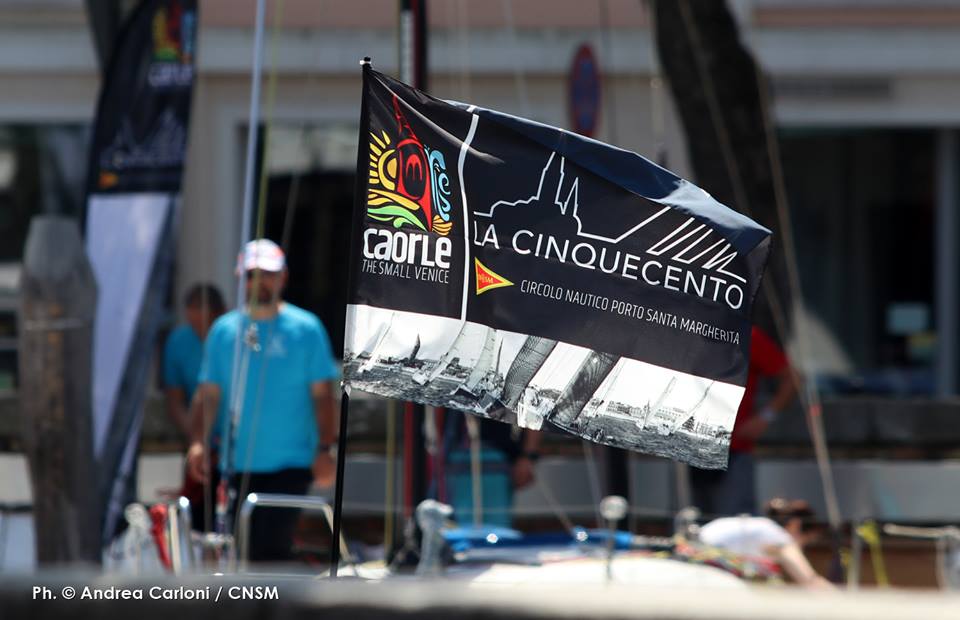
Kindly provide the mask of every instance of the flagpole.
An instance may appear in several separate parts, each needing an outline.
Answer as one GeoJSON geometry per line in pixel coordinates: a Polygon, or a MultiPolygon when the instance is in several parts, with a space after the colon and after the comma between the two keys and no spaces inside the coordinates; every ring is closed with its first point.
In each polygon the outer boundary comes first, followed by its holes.
{"type": "Polygon", "coordinates": [[[341,394],[341,401],[339,425],[339,433],[337,449],[337,461],[333,525],[332,530],[330,576],[337,579],[340,560],[340,547],[345,465],[347,446],[347,429],[349,406],[349,394],[345,387],[341,394]]]}
{"type": "MultiPolygon", "coordinates": [[[[346,453],[349,409],[349,387],[345,382],[342,387],[340,419],[338,429],[338,440],[333,523],[332,532],[330,578],[337,578],[340,559],[340,541],[342,525],[342,510],[346,453]]],[[[369,125],[367,93],[367,77],[371,67],[371,57],[364,57],[360,62],[362,69],[361,110],[357,162],[357,174],[355,184],[354,207],[351,229],[353,243],[358,239],[366,196],[367,177],[362,172],[366,169],[368,152],[363,146],[368,141],[369,125]]],[[[348,305],[354,290],[355,276],[358,272],[359,266],[356,260],[356,252],[351,252],[351,256],[348,274],[348,305]]],[[[348,315],[348,322],[346,329],[350,328],[348,315]]]]}
{"type": "MultiPolygon", "coordinates": [[[[427,0],[401,0],[400,5],[399,43],[400,47],[400,80],[420,90],[427,90],[427,0]]],[[[415,507],[426,497],[427,485],[427,462],[425,448],[424,424],[426,415],[424,404],[409,402],[404,407],[403,429],[404,439],[404,492],[403,505],[405,519],[413,519],[415,507]]]]}

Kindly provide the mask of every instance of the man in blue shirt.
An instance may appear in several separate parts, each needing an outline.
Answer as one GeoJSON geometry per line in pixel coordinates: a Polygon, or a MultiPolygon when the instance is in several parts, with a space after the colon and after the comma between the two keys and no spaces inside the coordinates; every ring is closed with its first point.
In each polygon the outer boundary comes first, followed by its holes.
{"type": "Polygon", "coordinates": [[[165,344],[163,356],[163,381],[167,414],[182,435],[184,441],[190,441],[189,404],[196,389],[203,356],[203,343],[214,321],[224,313],[225,307],[222,295],[213,284],[195,284],[187,292],[184,299],[184,313],[185,323],[178,326],[170,333],[165,344]]]}
{"type": "MultiPolygon", "coordinates": [[[[249,492],[305,494],[313,480],[322,487],[332,484],[336,467],[332,455],[337,439],[332,382],[340,376],[327,334],[318,317],[279,298],[288,278],[284,254],[274,242],[262,238],[247,244],[239,260],[238,273],[246,278],[246,309],[228,312],[213,325],[206,342],[195,411],[216,412],[216,417],[199,413],[193,417],[193,439],[187,455],[188,470],[194,479],[206,479],[209,472],[205,439],[213,424],[213,430],[220,438],[231,432],[229,455],[221,453],[220,470],[227,471],[226,458],[231,458],[233,477],[229,482],[241,501],[249,492]]],[[[297,517],[297,511],[266,509],[254,512],[251,527],[249,558],[254,561],[280,561],[290,559],[290,548],[297,517]]]]}

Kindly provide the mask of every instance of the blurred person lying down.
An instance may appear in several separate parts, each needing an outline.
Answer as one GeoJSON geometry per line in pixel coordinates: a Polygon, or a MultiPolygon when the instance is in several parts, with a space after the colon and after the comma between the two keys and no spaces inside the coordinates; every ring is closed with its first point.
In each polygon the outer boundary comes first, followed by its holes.
{"type": "Polygon", "coordinates": [[[718,518],[703,525],[699,532],[699,538],[702,543],[744,556],[768,558],[777,562],[794,582],[804,587],[816,589],[833,589],[833,584],[817,574],[801,549],[808,539],[803,530],[803,522],[814,515],[806,501],[776,498],[768,502],[765,511],[768,517],[757,517],[746,515],[718,518]]]}

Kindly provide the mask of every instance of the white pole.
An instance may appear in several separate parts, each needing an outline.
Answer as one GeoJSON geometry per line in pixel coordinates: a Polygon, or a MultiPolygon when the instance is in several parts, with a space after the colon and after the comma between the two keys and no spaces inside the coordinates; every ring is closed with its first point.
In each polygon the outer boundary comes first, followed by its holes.
{"type": "MultiPolygon", "coordinates": [[[[242,253],[245,242],[249,241],[252,215],[254,168],[258,132],[258,128],[264,23],[265,0],[257,0],[254,37],[252,79],[245,168],[240,247],[242,253]]],[[[224,481],[229,487],[230,483],[229,479],[234,472],[232,464],[235,448],[233,444],[238,424],[245,386],[246,368],[241,362],[242,343],[244,336],[242,322],[235,342],[229,409],[230,423],[222,441],[223,457],[226,463],[224,481]]],[[[244,307],[245,278],[242,273],[238,276],[236,306],[242,315],[244,307]]],[[[228,530],[227,524],[221,521],[228,515],[224,513],[218,518],[217,531],[223,533],[228,530]]],[[[244,351],[243,361],[249,363],[249,351],[244,351]]]]}
{"type": "MultiPolygon", "coordinates": [[[[260,114],[260,93],[265,4],[265,0],[257,0],[254,36],[253,59],[250,106],[249,110],[247,143],[244,176],[240,247],[250,240],[250,233],[253,205],[254,176],[255,172],[255,159],[258,135],[258,121],[260,114]]],[[[244,280],[240,277],[237,288],[237,307],[242,309],[244,304],[244,280]]]]}

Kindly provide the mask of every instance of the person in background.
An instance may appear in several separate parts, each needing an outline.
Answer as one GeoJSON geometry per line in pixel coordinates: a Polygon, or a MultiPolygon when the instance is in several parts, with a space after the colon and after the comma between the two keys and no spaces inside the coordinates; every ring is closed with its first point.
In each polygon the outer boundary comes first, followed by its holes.
{"type": "Polygon", "coordinates": [[[833,589],[833,585],[816,572],[804,554],[802,548],[808,540],[803,530],[804,521],[814,515],[806,501],[775,498],[768,503],[766,509],[767,517],[755,517],[747,515],[719,518],[705,524],[699,531],[699,541],[706,545],[723,549],[739,555],[774,560],[794,582],[806,588],[819,589],[833,589]]]}
{"type": "Polygon", "coordinates": [[[185,442],[189,440],[190,432],[189,407],[197,386],[203,354],[203,343],[211,326],[225,311],[223,296],[213,284],[198,283],[190,287],[184,298],[184,313],[185,323],[176,327],[169,335],[166,341],[163,354],[162,376],[167,414],[185,442]]]}
{"type": "Polygon", "coordinates": [[[786,355],[768,334],[754,325],[751,335],[750,361],[746,386],[732,433],[727,470],[703,470],[695,468],[690,469],[690,481],[694,504],[707,516],[754,514],[756,510],[754,449],[756,442],[770,424],[791,402],[795,393],[794,379],[786,355]],[[758,408],[756,401],[756,393],[760,382],[765,379],[776,380],[776,387],[771,399],[758,408]]]}
{"type": "MultiPolygon", "coordinates": [[[[187,468],[194,480],[209,480],[207,452],[212,417],[198,412],[216,412],[214,433],[222,438],[231,430],[231,400],[238,397],[239,413],[228,457],[222,446],[218,467],[223,473],[230,457],[233,475],[227,482],[235,491],[234,498],[242,498],[251,492],[305,495],[313,481],[320,486],[330,486],[336,473],[333,454],[338,440],[332,382],[340,375],[325,328],[315,315],[280,299],[288,277],[284,252],[273,242],[262,238],[248,243],[239,257],[237,272],[246,282],[246,308],[225,313],[211,328],[205,347],[197,398],[192,402],[194,411],[191,444],[187,454],[187,468]],[[239,372],[233,376],[239,338],[239,372]]],[[[249,542],[250,561],[277,562],[291,560],[293,535],[298,516],[297,510],[271,509],[253,512],[249,542]]],[[[228,514],[237,515],[235,502],[228,514]]]]}
{"type": "Polygon", "coordinates": [[[471,466],[472,462],[471,443],[474,436],[479,441],[481,524],[508,527],[512,526],[512,508],[515,491],[524,488],[534,481],[536,463],[539,457],[540,432],[518,428],[510,424],[478,418],[465,413],[448,411],[445,418],[444,447],[445,499],[454,509],[454,519],[463,527],[474,525],[474,484],[471,466]]]}

